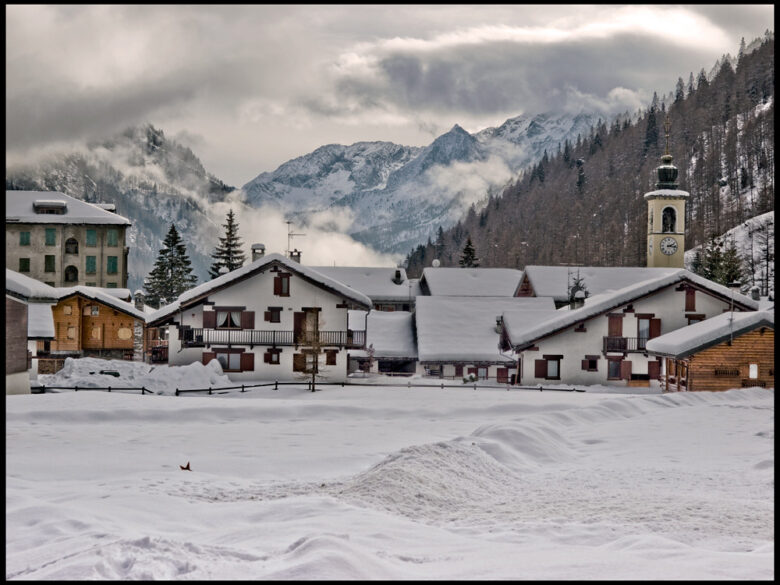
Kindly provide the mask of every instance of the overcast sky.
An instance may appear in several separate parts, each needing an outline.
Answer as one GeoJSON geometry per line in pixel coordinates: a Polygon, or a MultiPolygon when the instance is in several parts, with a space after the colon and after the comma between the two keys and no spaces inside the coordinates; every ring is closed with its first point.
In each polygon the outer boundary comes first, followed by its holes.
{"type": "Polygon", "coordinates": [[[42,148],[108,136],[132,124],[149,122],[192,149],[209,172],[238,188],[259,174],[325,144],[383,140],[409,145],[425,145],[457,123],[472,133],[515,116],[550,111],[598,109],[607,115],[646,106],[654,91],[668,93],[679,78],[709,68],[725,53],[736,55],[742,36],[748,42],[774,28],[774,5],[763,5],[536,5],[368,5],[152,6],[148,5],[6,6],[6,117],[7,163],[35,155],[42,148]]]}

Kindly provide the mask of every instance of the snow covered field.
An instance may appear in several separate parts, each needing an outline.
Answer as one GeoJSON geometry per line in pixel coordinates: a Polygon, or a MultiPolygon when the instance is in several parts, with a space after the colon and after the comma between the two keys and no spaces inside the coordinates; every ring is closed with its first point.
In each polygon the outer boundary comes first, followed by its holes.
{"type": "Polygon", "coordinates": [[[774,391],[755,388],[716,393],[620,394],[593,387],[587,393],[463,388],[388,388],[366,385],[307,392],[304,387],[261,388],[242,394],[170,396],[75,391],[6,397],[6,579],[774,579],[774,391]],[[179,469],[189,461],[192,472],[179,469]]]}

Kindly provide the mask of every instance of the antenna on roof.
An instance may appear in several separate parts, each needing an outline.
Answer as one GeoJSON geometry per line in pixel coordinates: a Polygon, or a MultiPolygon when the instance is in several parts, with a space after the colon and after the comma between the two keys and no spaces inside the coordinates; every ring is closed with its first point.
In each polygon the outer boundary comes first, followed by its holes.
{"type": "Polygon", "coordinates": [[[291,226],[292,222],[287,220],[288,230],[288,247],[286,251],[286,254],[289,258],[291,249],[291,241],[293,237],[301,236],[305,236],[306,234],[293,233],[291,226]]]}

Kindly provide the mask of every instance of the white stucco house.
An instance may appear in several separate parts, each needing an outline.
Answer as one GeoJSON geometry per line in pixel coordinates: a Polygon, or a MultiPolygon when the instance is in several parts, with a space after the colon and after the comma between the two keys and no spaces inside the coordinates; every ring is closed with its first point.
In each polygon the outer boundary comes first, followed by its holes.
{"type": "MultiPolygon", "coordinates": [[[[683,269],[647,268],[643,274],[651,277],[620,288],[610,289],[609,282],[600,281],[601,293],[590,296],[577,308],[561,307],[550,318],[534,321],[524,320],[509,313],[502,315],[502,343],[506,351],[512,350],[517,354],[518,383],[532,385],[541,383],[645,385],[661,377],[663,364],[661,359],[649,354],[646,345],[648,340],[722,313],[732,307],[736,311],[753,311],[758,309],[758,302],[683,269]]],[[[615,285],[625,284],[622,275],[615,285]]]]}
{"type": "Polygon", "coordinates": [[[230,379],[236,381],[265,380],[300,381],[316,367],[318,381],[343,382],[347,376],[347,349],[364,347],[364,335],[349,329],[348,310],[371,310],[372,302],[366,295],[280,254],[268,254],[244,266],[185,292],[174,302],[149,315],[147,321],[148,328],[158,329],[157,338],[167,343],[167,364],[184,365],[199,361],[205,364],[216,358],[230,379]]]}

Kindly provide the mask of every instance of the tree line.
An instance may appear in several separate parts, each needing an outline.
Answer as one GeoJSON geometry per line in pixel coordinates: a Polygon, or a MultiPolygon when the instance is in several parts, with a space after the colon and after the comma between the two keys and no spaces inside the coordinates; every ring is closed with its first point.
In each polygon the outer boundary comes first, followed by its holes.
{"type": "Polygon", "coordinates": [[[435,258],[444,266],[458,266],[467,239],[479,255],[482,266],[522,268],[530,264],[552,265],[564,263],[603,266],[646,266],[647,207],[642,195],[655,189],[656,169],[667,145],[663,122],[670,121],[668,148],[679,171],[679,188],[691,193],[686,208],[686,248],[701,246],[747,219],[774,209],[774,35],[768,30],[758,47],[747,54],[743,38],[735,68],[727,56],[718,61],[712,79],[702,69],[696,76],[691,72],[686,83],[680,76],[673,91],[661,98],[656,93],[648,107],[633,114],[625,113],[608,122],[600,119],[585,136],[559,144],[556,152],[545,152],[539,161],[527,168],[497,196],[488,196],[483,207],[472,206],[463,219],[446,231],[441,228],[424,243],[410,252],[406,258],[407,274],[416,278],[435,258]]]}

